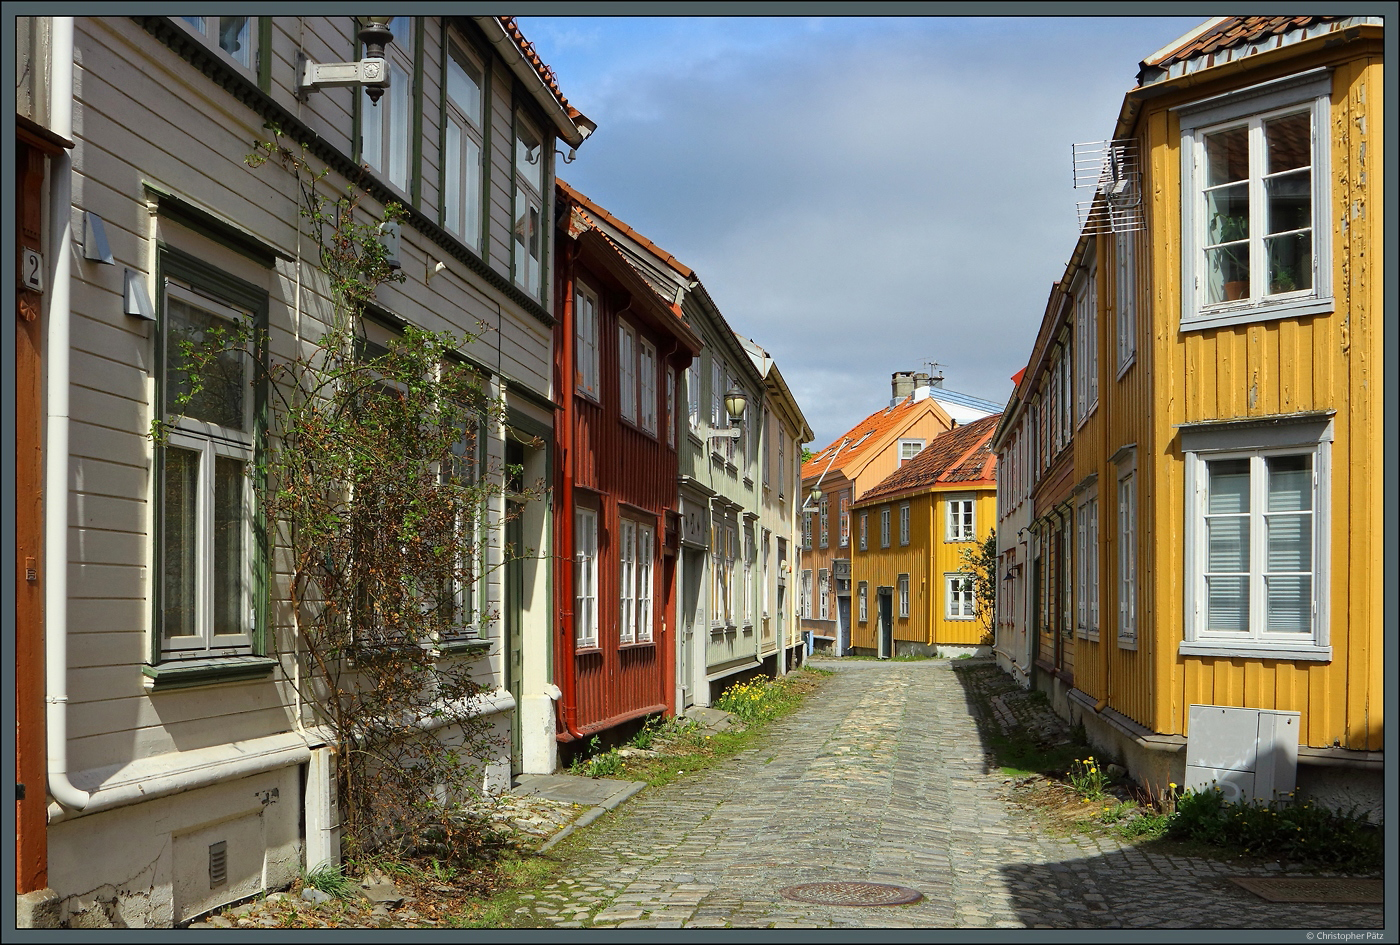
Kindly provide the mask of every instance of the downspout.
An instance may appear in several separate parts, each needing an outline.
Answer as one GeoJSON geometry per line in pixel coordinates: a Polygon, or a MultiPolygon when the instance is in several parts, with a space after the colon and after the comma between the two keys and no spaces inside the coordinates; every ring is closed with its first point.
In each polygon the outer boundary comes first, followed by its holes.
{"type": "Polygon", "coordinates": [[[585,737],[577,728],[576,692],[577,688],[574,637],[574,557],[576,553],[574,538],[574,479],[573,446],[575,428],[574,280],[574,266],[578,251],[577,241],[570,241],[564,255],[565,275],[562,288],[564,294],[560,324],[561,412],[558,469],[561,514],[560,529],[560,553],[557,558],[558,593],[557,598],[560,617],[560,645],[557,650],[557,683],[562,691],[558,711],[559,721],[567,733],[580,741],[585,737]]]}
{"type": "MultiPolygon", "coordinates": [[[[46,349],[45,536],[45,595],[46,731],[49,795],[67,810],[80,811],[87,807],[90,796],[69,781],[67,754],[67,560],[69,436],[70,287],[72,260],[72,157],[66,150],[51,158],[50,222],[53,263],[46,349]]],[[[72,139],[74,38],[74,17],[54,17],[52,21],[51,71],[49,112],[52,131],[64,138],[72,139]]]]}

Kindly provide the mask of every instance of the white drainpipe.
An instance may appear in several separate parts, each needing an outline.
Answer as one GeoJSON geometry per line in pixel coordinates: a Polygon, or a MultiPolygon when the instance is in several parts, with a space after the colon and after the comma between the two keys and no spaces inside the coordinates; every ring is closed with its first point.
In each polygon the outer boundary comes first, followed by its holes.
{"type": "MultiPolygon", "coordinates": [[[[45,652],[47,688],[46,724],[48,792],[62,807],[79,812],[87,806],[90,796],[69,781],[67,754],[67,566],[69,429],[70,289],[72,254],[71,156],[65,149],[51,159],[50,215],[52,275],[45,357],[46,370],[45,515],[44,575],[45,589],[45,652]]],[[[74,17],[53,17],[52,28],[49,116],[51,131],[66,139],[72,139],[74,38],[74,17]]]]}

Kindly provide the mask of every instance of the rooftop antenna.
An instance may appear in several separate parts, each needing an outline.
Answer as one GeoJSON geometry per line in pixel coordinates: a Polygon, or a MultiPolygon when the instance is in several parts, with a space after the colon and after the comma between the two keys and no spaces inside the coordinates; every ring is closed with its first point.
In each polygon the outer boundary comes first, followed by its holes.
{"type": "Polygon", "coordinates": [[[931,360],[926,360],[921,363],[928,369],[930,377],[930,385],[934,387],[941,387],[944,377],[938,369],[943,366],[938,362],[931,360]]]}

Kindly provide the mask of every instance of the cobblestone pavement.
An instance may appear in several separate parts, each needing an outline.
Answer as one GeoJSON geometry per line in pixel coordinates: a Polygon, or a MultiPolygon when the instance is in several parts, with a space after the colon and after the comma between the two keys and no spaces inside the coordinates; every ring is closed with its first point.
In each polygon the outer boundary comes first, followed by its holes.
{"type": "MultiPolygon", "coordinates": [[[[965,684],[983,674],[955,672],[950,660],[912,662],[832,661],[819,664],[837,671],[799,712],[773,725],[771,737],[697,777],[646,791],[582,832],[587,851],[567,873],[520,906],[521,920],[540,927],[719,928],[723,927],[1186,928],[1373,929],[1384,927],[1382,906],[1269,903],[1227,881],[1230,875],[1277,875],[1277,871],[1144,852],[1115,839],[1048,835],[1011,804],[1000,772],[987,769],[965,684]],[[779,889],[820,881],[865,881],[912,887],[925,895],[917,904],[875,907],[817,905],[785,900],[779,889]]],[[[1031,725],[1054,726],[1053,718],[1023,718],[1031,703],[1005,697],[993,707],[1031,725]]]]}

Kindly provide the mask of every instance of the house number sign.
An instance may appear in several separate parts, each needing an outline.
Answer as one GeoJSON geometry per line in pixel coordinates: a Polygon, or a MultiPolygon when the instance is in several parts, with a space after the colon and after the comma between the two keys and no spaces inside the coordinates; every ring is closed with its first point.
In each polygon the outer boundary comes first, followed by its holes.
{"type": "Polygon", "coordinates": [[[44,263],[42,254],[34,250],[25,248],[23,252],[20,269],[20,278],[22,287],[40,293],[44,292],[44,263]]]}

